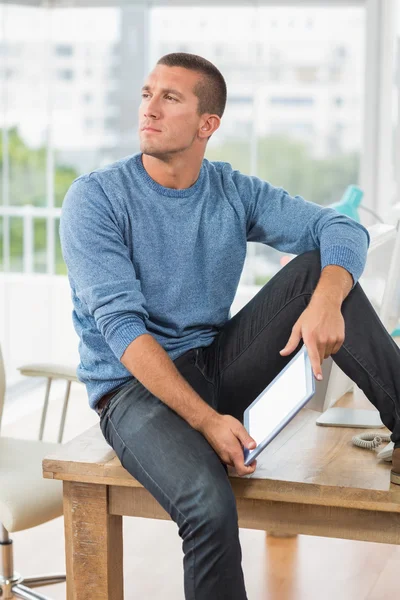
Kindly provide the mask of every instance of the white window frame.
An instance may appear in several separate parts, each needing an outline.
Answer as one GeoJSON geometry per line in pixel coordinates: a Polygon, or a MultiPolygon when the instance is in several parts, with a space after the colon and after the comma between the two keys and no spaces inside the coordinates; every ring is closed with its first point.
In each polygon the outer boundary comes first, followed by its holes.
{"type": "Polygon", "coordinates": [[[394,166],[392,160],[393,153],[392,140],[393,116],[394,54],[395,24],[397,0],[366,0],[366,47],[363,142],[361,155],[360,174],[360,186],[364,192],[363,204],[376,212],[385,220],[389,215],[389,211],[395,200],[395,185],[394,166]]]}

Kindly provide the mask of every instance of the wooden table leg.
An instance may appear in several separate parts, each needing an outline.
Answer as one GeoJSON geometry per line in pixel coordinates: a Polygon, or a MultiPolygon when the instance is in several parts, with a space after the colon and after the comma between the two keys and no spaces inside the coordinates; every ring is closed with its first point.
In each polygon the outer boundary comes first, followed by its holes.
{"type": "Polygon", "coordinates": [[[83,483],[64,481],[63,485],[66,559],[67,600],[123,600],[123,551],[122,516],[110,515],[108,511],[108,489],[106,485],[83,483]]]}

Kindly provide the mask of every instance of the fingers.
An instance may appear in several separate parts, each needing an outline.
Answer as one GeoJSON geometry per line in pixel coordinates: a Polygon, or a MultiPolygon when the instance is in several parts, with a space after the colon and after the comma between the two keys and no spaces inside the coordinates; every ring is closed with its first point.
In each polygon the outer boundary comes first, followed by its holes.
{"type": "Polygon", "coordinates": [[[236,472],[237,470],[238,475],[245,475],[254,472],[256,467],[256,461],[254,461],[248,466],[244,465],[244,458],[243,447],[247,448],[250,450],[254,450],[257,445],[256,441],[250,436],[244,426],[238,421],[238,427],[235,431],[235,435],[237,436],[239,450],[235,449],[234,453],[231,453],[231,457],[234,461],[236,472]]]}
{"type": "Polygon", "coordinates": [[[307,343],[304,341],[305,345],[306,345],[311,364],[314,375],[316,379],[321,381],[323,379],[322,375],[321,362],[322,362],[318,348],[317,344],[314,341],[307,343]]]}
{"type": "Polygon", "coordinates": [[[241,454],[235,454],[233,458],[236,471],[239,476],[247,475],[254,472],[256,467],[256,461],[253,461],[249,466],[245,466],[244,463],[244,456],[242,451],[241,454]]]}
{"type": "Polygon", "coordinates": [[[313,341],[307,343],[305,342],[310,358],[313,369],[314,374],[318,380],[318,375],[321,374],[321,380],[322,378],[322,372],[321,365],[323,360],[328,358],[333,354],[339,351],[344,341],[340,339],[333,342],[324,342],[316,343],[313,341]],[[312,356],[315,358],[313,363],[312,356]]]}
{"type": "Polygon", "coordinates": [[[299,328],[295,327],[292,330],[292,331],[291,335],[286,345],[280,352],[281,356],[286,356],[292,353],[297,347],[299,343],[301,338],[301,334],[299,328]]]}
{"type": "Polygon", "coordinates": [[[344,339],[341,339],[337,341],[333,348],[332,353],[332,354],[336,354],[339,351],[343,344],[344,343],[344,339]]]}
{"type": "Polygon", "coordinates": [[[230,454],[230,457],[234,464],[237,474],[240,476],[246,475],[254,472],[256,467],[257,462],[255,459],[250,465],[246,466],[244,463],[244,452],[239,440],[237,440],[238,443],[235,448],[230,454]]]}
{"type": "Polygon", "coordinates": [[[238,427],[236,428],[234,432],[235,434],[242,444],[242,445],[250,450],[254,450],[256,448],[257,444],[255,440],[249,434],[244,426],[238,420],[238,427]]]}

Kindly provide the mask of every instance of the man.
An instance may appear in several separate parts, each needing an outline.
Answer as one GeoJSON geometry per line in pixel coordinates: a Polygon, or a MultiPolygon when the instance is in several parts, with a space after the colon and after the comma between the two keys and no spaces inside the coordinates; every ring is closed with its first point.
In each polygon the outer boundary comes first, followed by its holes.
{"type": "MultiPolygon", "coordinates": [[[[225,162],[210,162],[204,158],[207,141],[219,127],[226,103],[226,84],[220,72],[210,62],[196,55],[177,53],[161,58],[145,82],[139,113],[141,152],[74,180],[64,200],[60,229],[63,253],[68,269],[74,306],[73,321],[80,340],[80,363],[77,376],[87,385],[90,406],[98,411],[103,434],[125,468],[145,486],[176,522],[183,541],[185,598],[198,600],[211,599],[245,600],[236,506],[226,467],[233,466],[239,475],[254,473],[257,461],[245,468],[243,450],[256,445],[242,424],[244,410],[287,363],[304,342],[307,347],[316,379],[322,377],[321,362],[330,355],[367,395],[392,433],[392,440],[400,446],[400,353],[357,282],[364,268],[369,240],[368,230],[351,219],[300,198],[255,177],[245,176],[225,162]],[[257,241],[298,256],[274,276],[240,312],[230,319],[230,310],[245,260],[247,241],[257,241]]],[[[400,473],[399,449],[395,449],[393,470],[400,473]]],[[[392,480],[399,484],[400,477],[393,473],[392,480]]]]}

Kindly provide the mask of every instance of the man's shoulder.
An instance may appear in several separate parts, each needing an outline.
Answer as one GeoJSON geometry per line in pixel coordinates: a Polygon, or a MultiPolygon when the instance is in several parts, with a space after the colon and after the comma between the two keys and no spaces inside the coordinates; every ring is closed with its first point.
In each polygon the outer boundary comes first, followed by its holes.
{"type": "Polygon", "coordinates": [[[100,183],[108,180],[112,177],[118,178],[122,176],[122,174],[134,164],[138,154],[135,154],[126,156],[111,163],[101,166],[78,177],[76,181],[81,180],[85,182],[96,181],[100,183]]]}
{"type": "Polygon", "coordinates": [[[208,169],[216,172],[227,171],[233,171],[232,165],[228,162],[224,161],[209,160],[205,158],[203,160],[205,164],[208,169]]]}
{"type": "Polygon", "coordinates": [[[99,190],[99,185],[104,191],[106,187],[109,188],[108,184],[112,181],[115,182],[123,178],[123,172],[129,169],[137,154],[133,154],[122,158],[109,164],[97,168],[80,175],[71,182],[70,189],[76,191],[81,190],[86,191],[91,188],[99,190]]]}
{"type": "Polygon", "coordinates": [[[135,153],[124,157],[117,160],[111,163],[97,168],[87,173],[88,176],[99,176],[97,177],[108,176],[112,172],[117,172],[125,169],[127,165],[135,161],[139,153],[135,153]]]}

